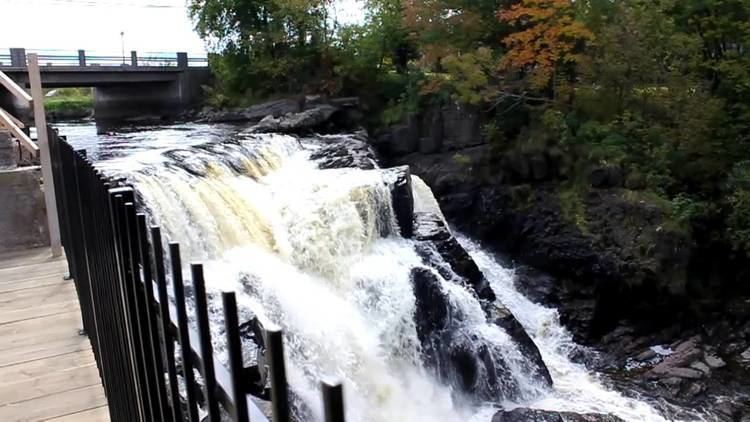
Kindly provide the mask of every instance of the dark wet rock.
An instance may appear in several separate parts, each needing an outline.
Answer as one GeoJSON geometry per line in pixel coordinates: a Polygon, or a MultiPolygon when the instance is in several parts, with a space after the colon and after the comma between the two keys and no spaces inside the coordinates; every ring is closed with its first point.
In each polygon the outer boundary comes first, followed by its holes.
{"type": "Polygon", "coordinates": [[[552,386],[553,382],[548,369],[544,362],[540,352],[537,346],[522,326],[509,309],[496,303],[488,305],[489,319],[504,330],[514,341],[524,356],[532,362],[532,369],[534,377],[544,385],[548,387],[552,386]]]}
{"type": "Polygon", "coordinates": [[[721,358],[713,354],[707,353],[704,356],[704,361],[710,368],[714,369],[718,369],[722,368],[726,366],[726,362],[721,358]]]}
{"type": "Polygon", "coordinates": [[[311,159],[318,163],[319,168],[324,169],[349,168],[357,168],[365,170],[373,169],[377,167],[377,157],[368,142],[367,133],[358,132],[352,135],[334,135],[315,138],[320,148],[311,153],[311,159]]]}
{"type": "Polygon", "coordinates": [[[412,187],[410,170],[408,166],[402,166],[394,168],[383,170],[384,178],[390,189],[393,209],[395,215],[400,229],[401,236],[405,238],[412,238],[414,234],[414,200],[412,187]]]}
{"type": "Polygon", "coordinates": [[[703,352],[700,346],[701,337],[693,337],[677,345],[672,354],[667,357],[661,362],[650,370],[646,377],[653,378],[678,377],[679,378],[701,378],[704,374],[700,371],[688,367],[703,356],[703,352]]]}
{"type": "Polygon", "coordinates": [[[291,113],[297,113],[303,110],[304,106],[304,98],[288,98],[262,103],[245,108],[229,110],[219,110],[207,109],[203,110],[193,118],[199,122],[215,123],[224,122],[256,122],[268,116],[279,117],[291,113]]]}
{"type": "Polygon", "coordinates": [[[557,281],[552,276],[525,265],[517,265],[515,268],[514,286],[525,296],[536,303],[550,306],[559,304],[561,292],[557,281]]]}
{"type": "Polygon", "coordinates": [[[411,275],[416,301],[415,321],[417,322],[417,333],[421,343],[423,356],[426,366],[434,371],[439,379],[455,388],[457,394],[477,402],[499,402],[517,397],[518,387],[501,353],[481,337],[463,326],[460,314],[454,313],[447,295],[443,290],[440,280],[434,272],[426,268],[417,268],[412,270],[411,275]]]}
{"type": "Polygon", "coordinates": [[[421,114],[409,114],[400,122],[382,131],[377,137],[375,142],[378,149],[392,156],[399,156],[418,152],[424,154],[457,151],[465,148],[479,145],[483,143],[481,135],[481,118],[478,111],[471,107],[458,104],[452,104],[441,106],[433,106],[421,114]]]}
{"type": "Polygon", "coordinates": [[[523,408],[519,408],[511,411],[503,411],[499,412],[493,416],[492,422],[623,422],[623,420],[613,415],[597,414],[581,414],[570,412],[560,412],[523,408]]]}
{"type": "Polygon", "coordinates": [[[414,239],[423,242],[429,242],[434,246],[444,260],[458,276],[462,277],[481,300],[494,301],[496,297],[484,275],[468,253],[450,232],[440,216],[430,213],[414,213],[414,239]]]}
{"type": "Polygon", "coordinates": [[[323,130],[330,121],[339,108],[329,105],[321,105],[314,108],[295,113],[291,113],[278,117],[271,115],[264,117],[257,125],[250,129],[250,132],[257,133],[309,133],[323,130]]]}
{"type": "Polygon", "coordinates": [[[439,280],[432,272],[427,269],[413,269],[411,275],[412,283],[416,300],[416,306],[415,321],[417,324],[417,333],[421,342],[425,342],[431,333],[443,330],[447,328],[450,316],[450,308],[448,298],[441,288],[439,280]]]}

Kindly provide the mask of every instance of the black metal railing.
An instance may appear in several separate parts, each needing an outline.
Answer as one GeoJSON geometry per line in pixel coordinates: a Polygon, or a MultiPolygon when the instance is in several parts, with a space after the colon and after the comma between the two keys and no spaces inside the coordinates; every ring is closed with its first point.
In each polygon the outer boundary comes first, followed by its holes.
{"type": "MultiPolygon", "coordinates": [[[[85,151],[76,151],[55,130],[48,128],[63,244],[80,303],[83,329],[90,339],[109,406],[112,422],[161,421],[266,421],[265,417],[254,403],[242,354],[242,342],[235,292],[222,292],[223,311],[228,360],[228,368],[213,355],[203,265],[194,263],[190,266],[197,331],[191,327],[187,313],[180,247],[177,243],[168,243],[169,260],[165,260],[162,235],[159,227],[148,225],[147,215],[138,212],[134,188],[101,174],[86,157],[85,151]],[[172,283],[173,294],[168,294],[168,281],[172,283]],[[199,407],[207,414],[199,420],[199,407]],[[168,274],[164,262],[171,264],[168,274]],[[175,356],[175,349],[181,355],[179,361],[175,356]],[[201,376],[198,382],[194,370],[201,376]]],[[[267,370],[270,376],[273,421],[289,421],[291,413],[284,358],[283,334],[279,329],[266,329],[265,340],[269,364],[267,370]]],[[[327,422],[344,422],[343,394],[341,384],[321,383],[324,413],[327,422]]]]}

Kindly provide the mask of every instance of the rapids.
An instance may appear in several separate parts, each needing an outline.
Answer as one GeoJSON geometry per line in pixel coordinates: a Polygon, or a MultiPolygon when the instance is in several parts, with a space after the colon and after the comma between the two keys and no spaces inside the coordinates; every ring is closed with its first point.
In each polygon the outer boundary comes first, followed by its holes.
{"type": "MultiPolygon", "coordinates": [[[[487,321],[476,295],[429,268],[438,277],[455,316],[457,329],[481,339],[502,355],[510,371],[505,381],[515,393],[494,402],[478,403],[458,393],[424,364],[414,316],[416,307],[410,271],[426,266],[415,250],[415,242],[400,236],[386,176],[380,170],[322,169],[312,155],[321,148],[321,137],[302,138],[272,134],[250,135],[235,127],[187,124],[96,137],[91,126],[62,125],[60,130],[76,147],[87,148],[96,165],[112,176],[125,178],[135,187],[154,224],[160,225],[170,241],[180,242],[185,261],[204,261],[210,301],[214,346],[223,360],[222,325],[218,291],[235,290],[244,320],[254,316],[265,325],[278,325],[284,330],[289,381],[301,420],[322,420],[319,380],[332,377],[344,381],[347,416],[350,421],[489,421],[498,408],[529,407],[562,411],[611,413],[631,422],[667,420],[647,402],[629,398],[605,387],[599,377],[568,357],[578,347],[560,322],[556,311],[531,302],[514,288],[514,273],[468,237],[457,235],[489,281],[500,302],[510,309],[536,343],[555,383],[551,390],[537,384],[529,374],[526,360],[507,333],[487,321]]],[[[412,183],[416,210],[438,212],[440,207],[426,184],[414,176],[412,183]]],[[[254,362],[255,346],[247,341],[245,361],[254,362]]]]}

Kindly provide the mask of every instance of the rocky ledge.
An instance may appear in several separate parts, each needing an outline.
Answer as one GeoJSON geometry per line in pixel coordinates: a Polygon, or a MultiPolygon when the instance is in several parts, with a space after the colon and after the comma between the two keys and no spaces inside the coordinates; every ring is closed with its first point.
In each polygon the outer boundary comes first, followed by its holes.
{"type": "Polygon", "coordinates": [[[733,254],[675,225],[665,206],[634,185],[618,167],[592,168],[587,185],[569,183],[564,156],[553,150],[499,152],[481,139],[478,113],[458,107],[447,107],[408,117],[402,123],[378,134],[372,143],[387,165],[407,165],[432,188],[446,216],[455,225],[517,262],[517,287],[537,302],[560,309],[561,320],[578,341],[596,353],[580,352],[575,357],[595,369],[609,374],[612,382],[626,394],[637,394],[704,411],[718,419],[728,421],[750,419],[750,377],[747,371],[748,346],[750,342],[750,286],[747,282],[750,264],[733,259],[733,254]]]}
{"type": "Polygon", "coordinates": [[[499,412],[493,417],[492,422],[624,422],[619,418],[611,415],[597,414],[581,414],[570,412],[557,412],[523,408],[518,408],[511,411],[503,411],[499,412]]]}

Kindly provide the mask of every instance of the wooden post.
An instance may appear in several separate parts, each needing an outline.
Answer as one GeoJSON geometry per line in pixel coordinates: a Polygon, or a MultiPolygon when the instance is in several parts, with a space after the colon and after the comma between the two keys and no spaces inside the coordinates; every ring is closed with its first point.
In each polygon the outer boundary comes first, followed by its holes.
{"type": "Polygon", "coordinates": [[[52,254],[55,257],[61,256],[62,252],[57,205],[55,197],[55,193],[50,150],[44,106],[44,97],[42,89],[41,78],[37,54],[32,53],[28,55],[28,62],[29,78],[33,103],[34,118],[37,131],[37,135],[41,156],[42,172],[44,187],[44,193],[47,212],[47,216],[52,254]]]}

